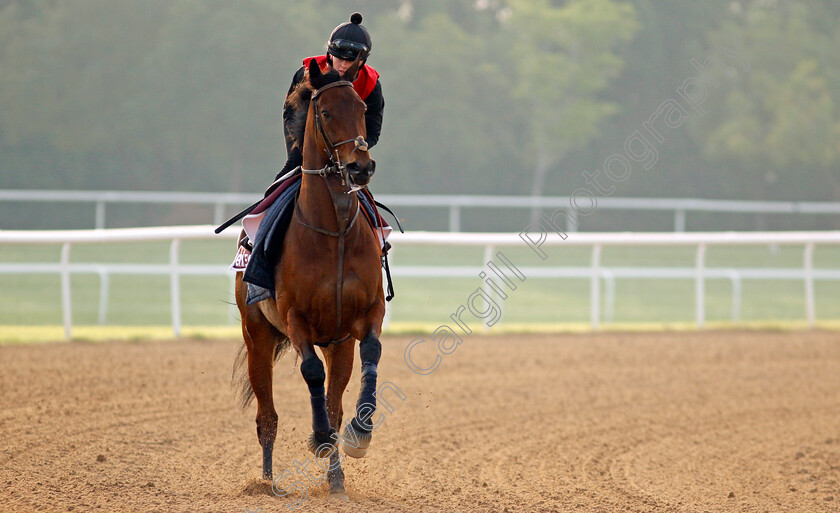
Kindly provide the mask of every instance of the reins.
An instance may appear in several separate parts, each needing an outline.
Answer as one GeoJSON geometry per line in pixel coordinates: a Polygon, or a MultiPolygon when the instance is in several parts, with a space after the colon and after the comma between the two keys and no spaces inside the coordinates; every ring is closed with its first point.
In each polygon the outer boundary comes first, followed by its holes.
{"type": "MultiPolygon", "coordinates": [[[[358,150],[367,152],[367,144],[362,136],[334,143],[326,132],[317,105],[318,98],[323,91],[336,87],[348,86],[352,88],[352,83],[348,81],[337,81],[326,85],[313,92],[311,99],[316,131],[324,141],[328,162],[322,169],[309,170],[301,168],[301,172],[305,175],[316,175],[326,179],[331,176],[336,175],[341,178],[342,185],[349,185],[351,189],[348,194],[355,190],[347,175],[346,165],[342,163],[338,155],[337,148],[347,143],[356,143],[351,155],[358,150]]],[[[293,218],[302,226],[321,234],[338,239],[338,254],[336,288],[336,312],[337,320],[333,340],[325,345],[337,344],[348,339],[350,334],[339,341],[342,317],[343,276],[346,238],[358,219],[361,207],[357,198],[356,205],[356,210],[350,222],[341,231],[332,231],[307,223],[300,208],[300,201],[296,202],[293,218]]],[[[339,218],[335,200],[331,199],[336,210],[336,217],[339,218]]]]}
{"type": "MultiPolygon", "coordinates": [[[[329,163],[323,168],[315,170],[300,169],[303,174],[316,174],[325,178],[332,175],[340,176],[344,185],[349,184],[346,167],[340,160],[337,153],[337,147],[353,142],[355,146],[351,152],[351,156],[356,151],[367,151],[368,147],[364,138],[360,135],[355,138],[333,143],[324,128],[317,107],[317,98],[324,91],[334,87],[347,86],[354,87],[350,81],[340,80],[326,85],[316,90],[312,94],[310,101],[314,103],[313,108],[317,133],[320,134],[325,144],[325,150],[329,163]]],[[[254,210],[264,199],[260,200],[240,212],[215,229],[215,233],[219,233],[254,210]]],[[[356,187],[351,185],[351,191],[356,187]]]]}
{"type": "Polygon", "coordinates": [[[303,219],[303,214],[300,210],[299,203],[296,203],[295,208],[295,218],[298,223],[307,228],[322,234],[333,237],[340,237],[346,236],[349,231],[353,226],[358,218],[361,206],[357,203],[357,208],[355,213],[348,226],[344,230],[337,232],[328,230],[306,223],[303,219]]]}

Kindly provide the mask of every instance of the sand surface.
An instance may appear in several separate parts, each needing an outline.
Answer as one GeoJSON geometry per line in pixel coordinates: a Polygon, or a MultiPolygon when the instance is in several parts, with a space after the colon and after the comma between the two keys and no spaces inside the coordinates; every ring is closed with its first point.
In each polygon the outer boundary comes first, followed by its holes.
{"type": "MultiPolygon", "coordinates": [[[[820,332],[780,333],[702,333],[618,334],[539,336],[470,336],[428,376],[416,375],[404,363],[404,349],[413,337],[386,337],[379,381],[389,381],[405,395],[404,401],[392,392],[367,458],[345,461],[349,504],[328,500],[326,484],[314,485],[294,466],[312,458],[305,448],[310,426],[308,395],[292,354],[275,367],[275,398],[280,419],[273,469],[288,490],[297,485],[295,497],[278,497],[260,480],[261,456],[254,425],[255,405],[242,414],[237,408],[228,379],[238,340],[209,341],[82,343],[0,347],[0,512],[68,511],[207,512],[286,511],[301,497],[297,511],[362,512],[800,512],[840,512],[840,334],[820,332]]],[[[413,354],[418,365],[434,362],[433,343],[420,344],[413,354]]],[[[344,401],[350,411],[358,393],[358,367],[344,401]]],[[[311,463],[307,468],[316,481],[321,475],[311,463]]]]}

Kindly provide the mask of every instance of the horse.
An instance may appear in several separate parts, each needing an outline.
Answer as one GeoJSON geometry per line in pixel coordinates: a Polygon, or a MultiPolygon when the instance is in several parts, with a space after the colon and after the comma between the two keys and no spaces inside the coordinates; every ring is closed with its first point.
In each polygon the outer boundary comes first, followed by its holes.
{"type": "MultiPolygon", "coordinates": [[[[273,364],[287,349],[293,348],[301,359],[300,370],[311,397],[312,430],[308,445],[329,480],[330,496],[347,500],[338,448],[350,457],[364,457],[370,444],[373,425],[369,422],[376,409],[377,368],[381,353],[380,337],[385,309],[379,240],[367,222],[358,222],[360,207],[356,192],[368,184],[376,168],[365,143],[365,105],[352,86],[333,69],[323,73],[313,59],[308,68],[309,81],[304,80],[286,101],[297,102],[298,112],[306,112],[305,122],[301,120],[303,162],[301,184],[293,216],[283,241],[281,257],[274,267],[275,297],[247,306],[247,286],[240,271],[235,278],[235,298],[240,314],[244,343],[234,365],[234,381],[238,372],[243,410],[255,396],[257,403],[256,424],[263,457],[263,479],[272,480],[272,454],[278,423],[272,392],[273,364]],[[342,397],[351,376],[356,340],[359,344],[362,384],[353,419],[347,423],[340,440],[337,434],[343,418],[342,397]],[[320,346],[324,362],[316,355],[315,346],[320,346]],[[329,468],[321,466],[321,459],[329,458],[329,468]],[[247,360],[247,377],[243,370],[247,360]]],[[[354,77],[361,63],[357,60],[344,76],[354,77]]]]}

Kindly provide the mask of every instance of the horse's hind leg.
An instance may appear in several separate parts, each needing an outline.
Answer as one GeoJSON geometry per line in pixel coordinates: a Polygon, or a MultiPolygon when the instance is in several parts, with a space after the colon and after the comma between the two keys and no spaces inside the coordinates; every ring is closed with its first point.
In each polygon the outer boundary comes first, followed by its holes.
{"type": "Polygon", "coordinates": [[[247,317],[243,311],[243,334],[248,351],[248,370],[251,386],[257,401],[257,411],[256,420],[258,437],[263,453],[263,479],[272,480],[272,453],[277,431],[278,418],[273,401],[272,381],[275,346],[277,342],[276,331],[261,314],[252,311],[247,317]]]}
{"type": "Polygon", "coordinates": [[[371,331],[360,341],[360,357],[362,364],[361,388],[356,408],[356,415],[348,424],[342,434],[342,447],[345,454],[355,458],[361,458],[365,456],[371,441],[373,426],[370,421],[376,409],[377,368],[381,354],[381,344],[375,331],[371,331]]]}

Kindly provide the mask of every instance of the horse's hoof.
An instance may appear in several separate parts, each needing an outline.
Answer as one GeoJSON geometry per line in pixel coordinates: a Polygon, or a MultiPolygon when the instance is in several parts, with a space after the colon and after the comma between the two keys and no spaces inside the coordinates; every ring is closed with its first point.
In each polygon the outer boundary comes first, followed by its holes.
{"type": "Polygon", "coordinates": [[[314,454],[318,455],[318,450],[325,444],[333,446],[336,432],[332,427],[328,433],[324,433],[312,432],[309,437],[308,446],[309,450],[314,454]]]}
{"type": "Polygon", "coordinates": [[[342,451],[348,456],[355,458],[364,458],[371,443],[372,436],[371,432],[362,429],[357,425],[355,417],[351,422],[346,425],[342,437],[342,451]]]}
{"type": "Polygon", "coordinates": [[[329,500],[335,500],[343,502],[351,502],[344,490],[339,491],[337,490],[335,491],[331,490],[328,496],[329,500]]]}

